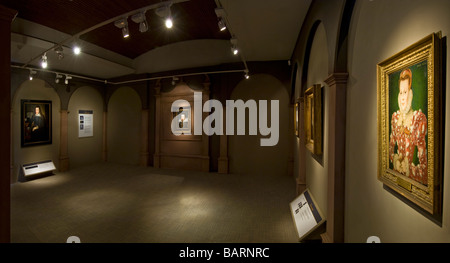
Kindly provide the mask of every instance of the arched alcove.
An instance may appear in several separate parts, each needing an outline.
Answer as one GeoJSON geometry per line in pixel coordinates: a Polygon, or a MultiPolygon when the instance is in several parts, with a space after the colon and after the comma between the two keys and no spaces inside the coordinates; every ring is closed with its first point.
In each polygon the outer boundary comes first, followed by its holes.
{"type": "MultiPolygon", "coordinates": [[[[276,78],[267,74],[254,74],[250,79],[241,81],[235,88],[232,93],[230,99],[234,101],[239,100],[246,102],[249,100],[255,100],[258,106],[260,105],[259,100],[266,100],[268,107],[267,112],[268,122],[268,126],[275,130],[275,120],[270,118],[272,110],[271,107],[271,100],[275,100],[279,101],[279,116],[275,116],[279,122],[278,127],[279,139],[277,144],[273,146],[261,146],[261,136],[258,129],[257,135],[249,135],[249,117],[247,113],[245,122],[246,128],[245,135],[238,135],[228,136],[229,146],[230,173],[249,174],[264,174],[287,175],[289,152],[289,138],[288,134],[289,130],[289,96],[283,84],[276,78]]],[[[269,136],[264,136],[264,139],[274,135],[273,129],[269,136]]],[[[258,115],[262,113],[257,107],[258,115]]],[[[235,134],[237,133],[235,124],[235,134]]],[[[259,127],[259,120],[257,123],[259,127]]]]}
{"type": "Polygon", "coordinates": [[[108,107],[107,130],[107,160],[110,162],[135,165],[139,164],[140,158],[141,113],[142,109],[140,97],[135,90],[129,87],[121,87],[112,94],[109,100],[108,107]]]}
{"type": "Polygon", "coordinates": [[[34,79],[24,81],[18,88],[13,96],[11,117],[12,129],[12,142],[13,176],[12,181],[15,182],[18,180],[21,165],[41,161],[52,160],[57,168],[59,167],[60,123],[60,99],[54,88],[44,81],[36,78],[34,79]],[[51,127],[51,144],[22,147],[21,143],[22,131],[22,100],[39,101],[46,101],[51,102],[51,113],[52,117],[49,120],[51,127]]]}
{"type": "Polygon", "coordinates": [[[180,82],[170,91],[162,93],[157,90],[156,110],[155,153],[155,167],[160,168],[171,168],[187,170],[196,170],[208,172],[210,168],[209,161],[209,136],[203,132],[203,121],[207,114],[202,109],[204,104],[209,98],[209,84],[204,83],[203,90],[194,90],[184,82],[180,82]],[[178,125],[172,121],[180,117],[178,125]],[[194,98],[194,92],[198,92],[198,97],[194,98]],[[182,109],[180,114],[173,112],[182,109]],[[202,134],[196,134],[195,130],[200,131],[202,134]],[[199,105],[194,101],[199,99],[199,105]]]}
{"type": "Polygon", "coordinates": [[[70,160],[70,164],[71,168],[78,167],[102,161],[103,120],[103,98],[96,88],[86,86],[77,89],[72,95],[69,102],[68,111],[68,152],[70,160]],[[93,115],[93,136],[85,137],[80,137],[78,132],[80,123],[79,118],[79,111],[92,111],[93,115]]]}

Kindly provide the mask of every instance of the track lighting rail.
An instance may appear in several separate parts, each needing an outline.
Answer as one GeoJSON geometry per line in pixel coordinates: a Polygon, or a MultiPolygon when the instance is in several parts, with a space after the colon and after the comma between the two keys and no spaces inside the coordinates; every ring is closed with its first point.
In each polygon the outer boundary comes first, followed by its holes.
{"type": "Polygon", "coordinates": [[[11,65],[11,68],[25,69],[30,71],[33,75],[36,74],[36,71],[55,74],[57,78],[62,75],[69,76],[80,79],[107,84],[116,85],[130,84],[134,83],[154,80],[165,79],[172,79],[182,77],[201,75],[220,74],[238,73],[243,72],[249,72],[245,69],[229,70],[214,71],[210,71],[191,73],[172,75],[161,76],[159,77],[144,78],[132,80],[116,82],[94,78],[73,74],[69,74],[45,69],[26,67],[14,65],[11,65]]]}

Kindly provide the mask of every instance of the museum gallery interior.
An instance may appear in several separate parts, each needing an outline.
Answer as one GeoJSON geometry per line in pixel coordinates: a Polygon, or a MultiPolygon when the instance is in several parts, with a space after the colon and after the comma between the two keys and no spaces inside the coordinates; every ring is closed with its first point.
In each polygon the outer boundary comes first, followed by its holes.
{"type": "Polygon", "coordinates": [[[327,243],[364,243],[375,238],[384,243],[450,243],[450,174],[449,117],[447,37],[450,33],[450,2],[446,0],[281,0],[166,0],[101,1],[79,0],[49,1],[0,0],[0,108],[0,210],[0,242],[5,243],[65,243],[70,236],[84,243],[270,243],[320,242],[327,243]]]}

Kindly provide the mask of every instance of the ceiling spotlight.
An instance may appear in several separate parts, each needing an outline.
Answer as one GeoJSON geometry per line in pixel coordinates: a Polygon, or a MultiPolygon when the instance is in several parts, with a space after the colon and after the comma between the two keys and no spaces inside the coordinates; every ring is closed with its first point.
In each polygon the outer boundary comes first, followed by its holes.
{"type": "Polygon", "coordinates": [[[75,55],[79,55],[81,52],[81,48],[78,46],[74,46],[73,48],[73,52],[75,55]]]}
{"type": "Polygon", "coordinates": [[[166,18],[165,22],[165,26],[169,29],[171,29],[173,26],[173,22],[171,17],[167,17],[169,18],[166,18]]]}
{"type": "Polygon", "coordinates": [[[64,77],[60,74],[56,74],[55,83],[59,83],[60,80],[59,79],[64,77]]]}
{"type": "Polygon", "coordinates": [[[249,73],[247,69],[245,72],[245,76],[244,74],[245,78],[245,79],[249,79],[250,75],[249,77],[249,73]]]}
{"type": "Polygon", "coordinates": [[[122,19],[115,21],[114,25],[119,28],[123,30],[122,31],[123,38],[128,38],[129,36],[129,31],[128,27],[127,18],[122,18],[122,19]]]}
{"type": "Polygon", "coordinates": [[[171,14],[171,10],[170,8],[172,3],[170,2],[167,3],[156,9],[155,8],[155,13],[159,16],[163,18],[165,18],[165,26],[169,29],[173,27],[173,22],[171,14]]]}
{"type": "Polygon", "coordinates": [[[174,86],[179,79],[178,77],[174,76],[172,80],[172,85],[174,86]]]}
{"type": "Polygon", "coordinates": [[[230,40],[231,44],[231,49],[233,54],[236,55],[237,55],[239,51],[237,47],[237,39],[235,38],[233,38],[230,40]]]}
{"type": "Polygon", "coordinates": [[[227,29],[226,24],[224,18],[226,15],[225,10],[222,8],[217,8],[216,7],[215,12],[218,18],[218,26],[220,30],[221,31],[223,31],[227,29]]]}
{"type": "Polygon", "coordinates": [[[65,78],[65,84],[68,85],[70,79],[72,79],[72,77],[68,75],[66,75],[65,78]]]}
{"type": "Polygon", "coordinates": [[[220,30],[221,31],[227,30],[225,29],[227,28],[224,20],[222,19],[224,18],[219,18],[218,25],[218,26],[220,30]]]}
{"type": "Polygon", "coordinates": [[[146,20],[146,17],[145,12],[141,12],[132,16],[132,21],[136,23],[139,23],[139,30],[142,34],[143,33],[147,31],[148,31],[148,24],[146,20]]]}
{"type": "Polygon", "coordinates": [[[29,79],[30,81],[33,80],[33,75],[37,73],[37,72],[31,69],[30,70],[29,79]]]}
{"type": "Polygon", "coordinates": [[[48,66],[46,53],[45,52],[41,59],[41,67],[45,69],[48,66]]]}
{"type": "Polygon", "coordinates": [[[129,36],[129,30],[127,25],[126,27],[122,28],[122,32],[123,38],[128,38],[129,36]]]}
{"type": "Polygon", "coordinates": [[[57,54],[59,60],[62,60],[64,58],[63,49],[61,45],[58,45],[54,50],[57,54]]]}

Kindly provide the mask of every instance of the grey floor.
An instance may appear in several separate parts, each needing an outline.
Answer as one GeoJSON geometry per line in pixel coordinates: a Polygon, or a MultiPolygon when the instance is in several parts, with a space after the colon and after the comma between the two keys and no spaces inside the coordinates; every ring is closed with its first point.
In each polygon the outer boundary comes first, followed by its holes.
{"type": "Polygon", "coordinates": [[[83,243],[95,243],[99,242],[112,243],[217,243],[294,243],[298,240],[288,204],[295,198],[295,185],[292,178],[285,175],[221,175],[214,173],[202,173],[140,167],[106,163],[76,169],[24,183],[16,183],[11,186],[11,242],[16,243],[25,242],[30,243],[43,242],[64,243],[69,236],[78,236],[83,243]]]}

